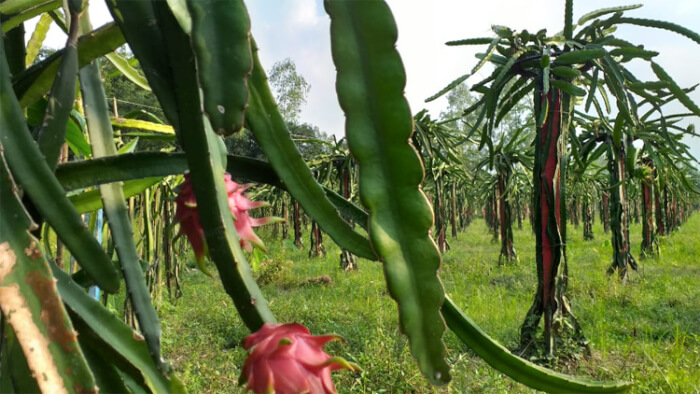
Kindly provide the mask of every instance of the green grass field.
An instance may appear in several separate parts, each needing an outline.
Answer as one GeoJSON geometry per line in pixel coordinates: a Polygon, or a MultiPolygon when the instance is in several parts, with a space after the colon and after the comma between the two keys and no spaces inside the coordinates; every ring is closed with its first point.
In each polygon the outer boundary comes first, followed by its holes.
{"type": "MultiPolygon", "coordinates": [[[[696,214],[678,231],[661,242],[661,258],[640,261],[640,272],[633,272],[627,285],[619,283],[616,276],[606,276],[612,253],[608,234],[596,223],[594,241],[583,241],[582,228],[568,227],[569,292],[573,310],[590,342],[592,354],[589,358],[557,365],[555,369],[582,377],[633,380],[636,393],[700,393],[700,215],[696,214]]],[[[348,343],[335,342],[325,346],[328,353],[342,356],[359,364],[365,370],[361,373],[335,372],[334,379],[339,392],[532,392],[528,388],[499,373],[477,357],[450,332],[445,337],[449,360],[453,368],[453,380],[447,388],[432,388],[420,374],[408,351],[406,339],[398,333],[396,305],[386,292],[381,265],[361,260],[357,272],[344,272],[339,269],[339,249],[326,237],[327,258],[308,260],[307,249],[298,250],[288,241],[283,243],[272,239],[262,231],[270,252],[259,271],[262,288],[279,322],[301,322],[315,334],[336,333],[344,336],[348,343]]],[[[191,269],[183,274],[183,297],[173,303],[163,302],[159,311],[162,318],[165,357],[169,359],[192,392],[224,393],[242,391],[237,382],[246,352],[237,345],[247,332],[219,281],[191,269]]],[[[486,332],[512,350],[518,346],[520,326],[531,303],[535,288],[534,237],[526,223],[522,231],[514,227],[515,243],[520,263],[507,267],[497,266],[499,245],[492,242],[483,220],[477,220],[455,239],[449,238],[451,250],[444,255],[441,275],[446,291],[486,332]]],[[[641,225],[632,225],[630,231],[635,258],[640,252],[641,225]]]]}

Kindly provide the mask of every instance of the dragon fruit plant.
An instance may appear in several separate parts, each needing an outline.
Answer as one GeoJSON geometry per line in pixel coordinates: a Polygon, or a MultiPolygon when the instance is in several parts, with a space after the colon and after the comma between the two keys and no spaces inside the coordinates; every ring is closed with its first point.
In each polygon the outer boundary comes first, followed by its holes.
{"type": "MultiPolygon", "coordinates": [[[[245,251],[264,246],[252,229],[274,219],[250,217],[249,211],[265,203],[251,201],[244,193],[247,187],[230,180],[239,177],[283,188],[339,247],[355,255],[382,264],[389,294],[396,301],[401,332],[407,336],[411,352],[426,379],[436,385],[446,385],[451,378],[443,334],[447,328],[496,369],[533,388],[553,392],[614,392],[629,388],[628,382],[592,382],[557,373],[515,356],[483,332],[446,296],[438,273],[442,257],[431,235],[435,214],[421,187],[426,174],[420,156],[411,143],[414,120],[404,94],[406,74],[396,45],[398,30],[390,9],[383,0],[349,1],[325,0],[339,104],[345,114],[348,149],[359,167],[359,206],[321,187],[298,151],[266,80],[244,0],[106,0],[114,22],[93,30],[87,17],[85,1],[0,1],[0,24],[5,38],[0,42],[0,301],[7,335],[0,339],[1,374],[0,387],[33,392],[183,392],[187,391],[161,354],[161,327],[145,280],[125,200],[134,194],[133,183],[189,172],[177,198],[177,218],[200,263],[208,253],[245,326],[254,333],[242,342],[249,353],[241,378],[255,392],[334,392],[330,371],[337,369],[357,370],[358,366],[322,352],[323,345],[337,336],[314,336],[298,324],[279,324],[251,272],[245,251]],[[125,61],[120,71],[153,91],[169,124],[156,127],[173,132],[182,153],[140,152],[118,154],[98,66],[93,60],[111,53],[127,43],[145,75],[130,72],[125,61]],[[38,13],[64,27],[69,37],[64,49],[26,69],[25,41],[14,29],[38,13]],[[115,264],[81,219],[77,206],[66,195],[99,185],[99,198],[87,193],[79,195],[104,208],[119,264],[115,264]],[[45,256],[32,231],[36,224],[50,226],[81,267],[80,275],[70,276],[45,256]],[[118,293],[123,280],[141,332],[136,332],[85,292],[85,286],[97,285],[107,294],[118,293]],[[253,132],[268,161],[245,160],[227,155],[222,139],[244,128],[253,132]],[[58,153],[67,138],[67,125],[88,129],[91,157],[57,166],[58,153]],[[27,126],[27,117],[43,99],[47,104],[34,133],[27,126]],[[87,125],[73,108],[78,83],[87,125]],[[8,348],[13,349],[11,362],[5,363],[8,348]],[[23,390],[13,382],[33,384],[23,390]],[[66,16],[56,11],[66,3],[66,16]],[[352,216],[353,227],[342,215],[352,216]]],[[[541,39],[499,30],[499,37],[471,40],[466,43],[488,43],[512,58],[497,65],[492,92],[497,92],[524,67],[536,67],[538,83],[515,84],[527,94],[534,90],[541,106],[539,123],[558,131],[571,94],[584,91],[573,84],[587,63],[610,58],[601,48],[561,51],[557,49],[535,62],[516,58],[530,53],[515,44],[541,39]]],[[[551,41],[569,44],[590,37],[572,37],[571,0],[566,0],[565,38],[551,41]]],[[[496,95],[486,100],[490,113],[481,115],[493,124],[493,111],[508,111],[496,95]]],[[[563,166],[560,143],[539,161],[563,166]]],[[[554,219],[541,225],[542,235],[556,232],[554,219]]],[[[685,94],[675,84],[665,81],[674,97],[685,94]]],[[[647,23],[618,17],[605,23],[647,23]]],[[[620,56],[632,56],[640,50],[621,47],[620,56]]],[[[596,24],[585,32],[598,33],[596,24]]]]}

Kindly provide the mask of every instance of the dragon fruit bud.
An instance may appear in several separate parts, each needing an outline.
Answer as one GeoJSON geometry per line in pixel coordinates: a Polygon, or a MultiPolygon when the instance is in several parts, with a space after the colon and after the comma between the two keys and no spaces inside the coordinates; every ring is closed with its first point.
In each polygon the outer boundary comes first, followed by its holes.
{"type": "Polygon", "coordinates": [[[243,340],[242,345],[249,353],[243,367],[240,383],[247,383],[247,389],[257,393],[336,393],[335,387],[331,378],[331,370],[346,369],[353,371],[360,371],[360,367],[340,357],[332,357],[323,351],[322,347],[329,341],[343,339],[336,335],[312,336],[307,328],[297,323],[281,324],[266,323],[260,329],[243,340]]]}
{"type": "MultiPolygon", "coordinates": [[[[240,246],[250,252],[254,246],[266,251],[264,244],[252,229],[264,224],[276,222],[281,219],[271,217],[259,218],[250,217],[248,210],[268,205],[264,202],[252,201],[243,193],[250,185],[241,185],[231,180],[230,174],[226,173],[224,177],[228,198],[229,206],[240,241],[240,246]]],[[[175,198],[176,208],[175,221],[180,223],[180,233],[186,235],[194,251],[198,265],[202,271],[208,274],[208,272],[202,263],[204,256],[208,254],[203,229],[200,223],[196,199],[191,184],[190,173],[184,175],[185,181],[179,187],[179,195],[175,198]]]]}

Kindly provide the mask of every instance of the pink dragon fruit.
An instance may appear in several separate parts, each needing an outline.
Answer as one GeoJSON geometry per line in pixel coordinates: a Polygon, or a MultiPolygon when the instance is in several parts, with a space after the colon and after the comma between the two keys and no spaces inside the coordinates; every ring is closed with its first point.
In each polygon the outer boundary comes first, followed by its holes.
{"type": "MultiPolygon", "coordinates": [[[[239,237],[241,247],[250,252],[254,246],[266,252],[264,244],[254,232],[254,228],[280,219],[272,217],[252,218],[247,212],[251,209],[258,208],[267,205],[262,201],[253,202],[242,193],[251,185],[241,185],[231,180],[230,174],[226,173],[224,177],[228,198],[229,207],[234,219],[235,227],[239,237]]],[[[185,182],[179,186],[179,193],[175,200],[177,209],[175,217],[175,221],[180,223],[180,233],[186,235],[195,253],[198,265],[203,268],[202,261],[207,252],[203,229],[200,223],[197,204],[190,180],[190,174],[184,174],[185,182]]],[[[206,269],[202,270],[207,273],[206,269]]]]}
{"type": "Polygon", "coordinates": [[[340,357],[331,357],[321,349],[329,341],[343,339],[336,335],[312,336],[307,328],[297,323],[279,324],[266,323],[260,329],[243,340],[242,345],[249,353],[243,367],[240,383],[247,383],[247,389],[257,393],[275,393],[279,394],[296,393],[336,393],[335,387],[331,377],[331,370],[344,369],[355,371],[361,370],[356,364],[351,363],[340,357]]]}

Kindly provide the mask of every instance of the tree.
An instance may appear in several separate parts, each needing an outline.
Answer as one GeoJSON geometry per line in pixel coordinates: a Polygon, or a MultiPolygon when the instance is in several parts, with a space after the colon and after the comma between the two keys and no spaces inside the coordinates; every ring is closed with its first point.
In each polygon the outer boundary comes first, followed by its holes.
{"type": "Polygon", "coordinates": [[[302,75],[298,73],[295,63],[289,58],[276,62],[269,71],[269,81],[274,92],[279,109],[284,119],[288,122],[295,123],[298,119],[311,87],[302,75]]]}
{"type": "Polygon", "coordinates": [[[331,153],[331,142],[327,134],[314,125],[305,122],[301,123],[288,122],[287,125],[299,151],[306,160],[311,160],[325,154],[331,153]]]}
{"type": "Polygon", "coordinates": [[[463,132],[468,132],[473,124],[475,118],[471,119],[463,117],[464,111],[476,103],[477,99],[472,93],[468,84],[466,83],[461,83],[454,88],[447,96],[448,106],[446,110],[440,113],[440,119],[447,122],[454,121],[454,128],[463,132]]]}
{"type": "Polygon", "coordinates": [[[244,129],[230,136],[225,139],[228,152],[235,155],[253,158],[260,160],[267,160],[262,150],[253,133],[249,129],[244,129]]]}

